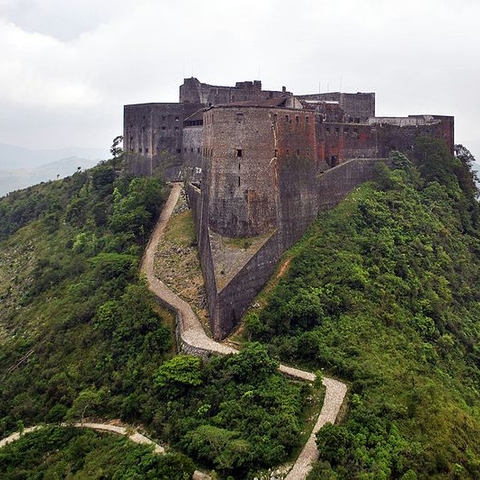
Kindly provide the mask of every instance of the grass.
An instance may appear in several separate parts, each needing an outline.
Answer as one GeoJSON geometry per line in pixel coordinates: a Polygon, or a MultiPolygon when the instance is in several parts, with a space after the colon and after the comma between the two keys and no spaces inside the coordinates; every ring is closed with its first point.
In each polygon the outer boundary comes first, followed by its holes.
{"type": "Polygon", "coordinates": [[[183,197],[181,197],[174,213],[167,224],[164,235],[159,243],[155,258],[155,273],[170,289],[190,304],[204,325],[208,325],[208,313],[206,307],[206,296],[198,252],[196,248],[196,238],[192,210],[183,211],[183,197]]]}

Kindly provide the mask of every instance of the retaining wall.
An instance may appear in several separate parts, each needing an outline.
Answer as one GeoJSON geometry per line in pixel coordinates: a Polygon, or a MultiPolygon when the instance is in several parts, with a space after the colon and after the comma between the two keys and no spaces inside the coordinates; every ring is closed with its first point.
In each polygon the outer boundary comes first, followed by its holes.
{"type": "MultiPolygon", "coordinates": [[[[388,159],[353,159],[319,175],[315,182],[316,191],[309,191],[307,196],[300,198],[286,193],[281,201],[282,214],[278,228],[259,250],[251,257],[239,271],[223,288],[219,289],[216,283],[214,265],[208,226],[202,217],[205,213],[205,207],[202,203],[201,191],[189,184],[187,191],[190,205],[192,209],[197,230],[200,258],[206,287],[210,319],[210,328],[215,339],[222,339],[229,335],[235,328],[255,297],[273,273],[283,252],[300,239],[319,211],[333,208],[352,190],[360,184],[373,178],[376,165],[380,163],[390,164],[388,159]],[[302,199],[309,203],[307,210],[299,215],[302,199]]],[[[294,191],[295,185],[290,182],[290,188],[294,191]]]]}

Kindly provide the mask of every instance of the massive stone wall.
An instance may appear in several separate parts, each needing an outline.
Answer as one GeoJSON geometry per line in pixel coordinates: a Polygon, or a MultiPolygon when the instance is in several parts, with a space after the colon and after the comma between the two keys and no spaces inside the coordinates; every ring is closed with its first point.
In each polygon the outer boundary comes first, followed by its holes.
{"type": "Polygon", "coordinates": [[[269,115],[269,109],[255,108],[219,107],[207,111],[204,116],[204,171],[202,185],[202,190],[208,192],[208,222],[211,229],[227,237],[250,237],[264,234],[275,227],[277,219],[277,185],[274,161],[275,149],[275,140],[269,115]]]}
{"type": "Polygon", "coordinates": [[[316,197],[315,214],[310,217],[310,223],[304,223],[307,217],[299,218],[293,216],[284,220],[284,225],[291,228],[287,229],[279,228],[251,258],[232,280],[220,291],[210,292],[215,299],[214,313],[211,322],[212,330],[215,338],[223,338],[230,334],[237,326],[242,316],[249,307],[254,299],[274,272],[277,264],[284,251],[298,241],[315,218],[319,211],[333,208],[353,189],[363,182],[373,178],[376,164],[383,162],[388,164],[388,160],[382,159],[355,159],[324,173],[318,181],[316,191],[311,196],[316,197]]]}
{"type": "Polygon", "coordinates": [[[139,175],[152,175],[155,170],[162,165],[168,169],[179,168],[181,163],[183,128],[183,105],[176,103],[149,103],[151,104],[124,105],[124,149],[126,156],[126,166],[127,170],[139,175]]]}
{"type": "MultiPolygon", "coordinates": [[[[188,189],[190,204],[194,211],[194,216],[199,237],[199,249],[208,297],[211,329],[215,338],[223,338],[232,332],[256,295],[273,273],[277,263],[284,251],[297,241],[315,218],[318,211],[332,208],[340,202],[350,191],[361,183],[372,178],[374,174],[375,165],[381,162],[389,164],[387,159],[354,159],[311,178],[309,182],[300,187],[301,194],[293,194],[286,192],[282,199],[282,216],[280,224],[228,282],[222,286],[216,280],[215,262],[211,236],[207,221],[202,217],[208,210],[204,203],[203,192],[190,185],[188,189]],[[306,211],[302,213],[299,202],[309,204],[306,211]]],[[[294,168],[286,167],[280,171],[280,184],[284,187],[292,185],[291,189],[295,190],[294,172],[294,168]]],[[[302,181],[300,174],[295,177],[302,181]]]]}

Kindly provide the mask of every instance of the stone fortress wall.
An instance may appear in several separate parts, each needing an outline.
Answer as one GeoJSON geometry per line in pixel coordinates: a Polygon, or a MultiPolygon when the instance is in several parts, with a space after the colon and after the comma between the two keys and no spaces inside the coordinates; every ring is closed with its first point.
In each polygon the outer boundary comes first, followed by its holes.
{"type": "Polygon", "coordinates": [[[160,170],[170,179],[177,179],[181,175],[192,181],[187,191],[195,219],[200,255],[206,286],[211,329],[215,338],[223,338],[232,332],[256,295],[271,275],[282,253],[299,239],[321,210],[335,206],[345,195],[361,182],[371,179],[377,162],[385,162],[390,152],[396,150],[409,154],[418,135],[427,134],[443,140],[453,153],[454,117],[423,115],[375,118],[375,93],[329,93],[294,96],[283,87],[281,91],[264,91],[259,81],[237,83],[235,87],[210,86],[190,77],[180,88],[180,102],[176,104],[125,105],[124,147],[128,169],[136,174],[150,175],[160,170]]]}

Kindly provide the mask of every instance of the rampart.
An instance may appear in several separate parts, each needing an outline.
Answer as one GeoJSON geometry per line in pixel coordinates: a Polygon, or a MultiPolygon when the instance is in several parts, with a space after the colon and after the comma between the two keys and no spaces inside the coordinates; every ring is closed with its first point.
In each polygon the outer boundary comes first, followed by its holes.
{"type": "Polygon", "coordinates": [[[202,220],[202,202],[200,190],[192,185],[188,186],[187,193],[197,227],[200,257],[209,300],[210,322],[211,329],[215,338],[223,338],[233,331],[255,297],[273,273],[283,252],[300,239],[319,211],[333,208],[353,189],[363,182],[373,178],[376,164],[380,163],[389,164],[389,159],[353,159],[323,173],[316,180],[316,187],[312,199],[314,206],[310,216],[302,218],[296,215],[295,200],[285,198],[283,207],[285,214],[284,222],[267,237],[260,240],[258,248],[253,250],[241,268],[222,286],[217,283],[216,278],[221,274],[215,266],[215,252],[211,245],[215,240],[207,224],[202,220]]]}
{"type": "Polygon", "coordinates": [[[431,115],[415,115],[407,117],[375,117],[375,94],[334,92],[295,96],[284,88],[280,91],[263,90],[260,81],[237,82],[234,87],[212,86],[190,77],[180,86],[180,103],[157,103],[124,106],[124,142],[127,170],[140,175],[151,175],[161,171],[169,180],[194,180],[202,191],[189,187],[189,197],[195,216],[200,256],[205,279],[212,332],[216,338],[222,338],[232,331],[252,300],[272,273],[279,258],[306,230],[320,210],[333,207],[356,185],[372,178],[375,164],[396,150],[411,155],[418,135],[428,135],[444,141],[452,154],[454,143],[454,117],[431,115]]]}

